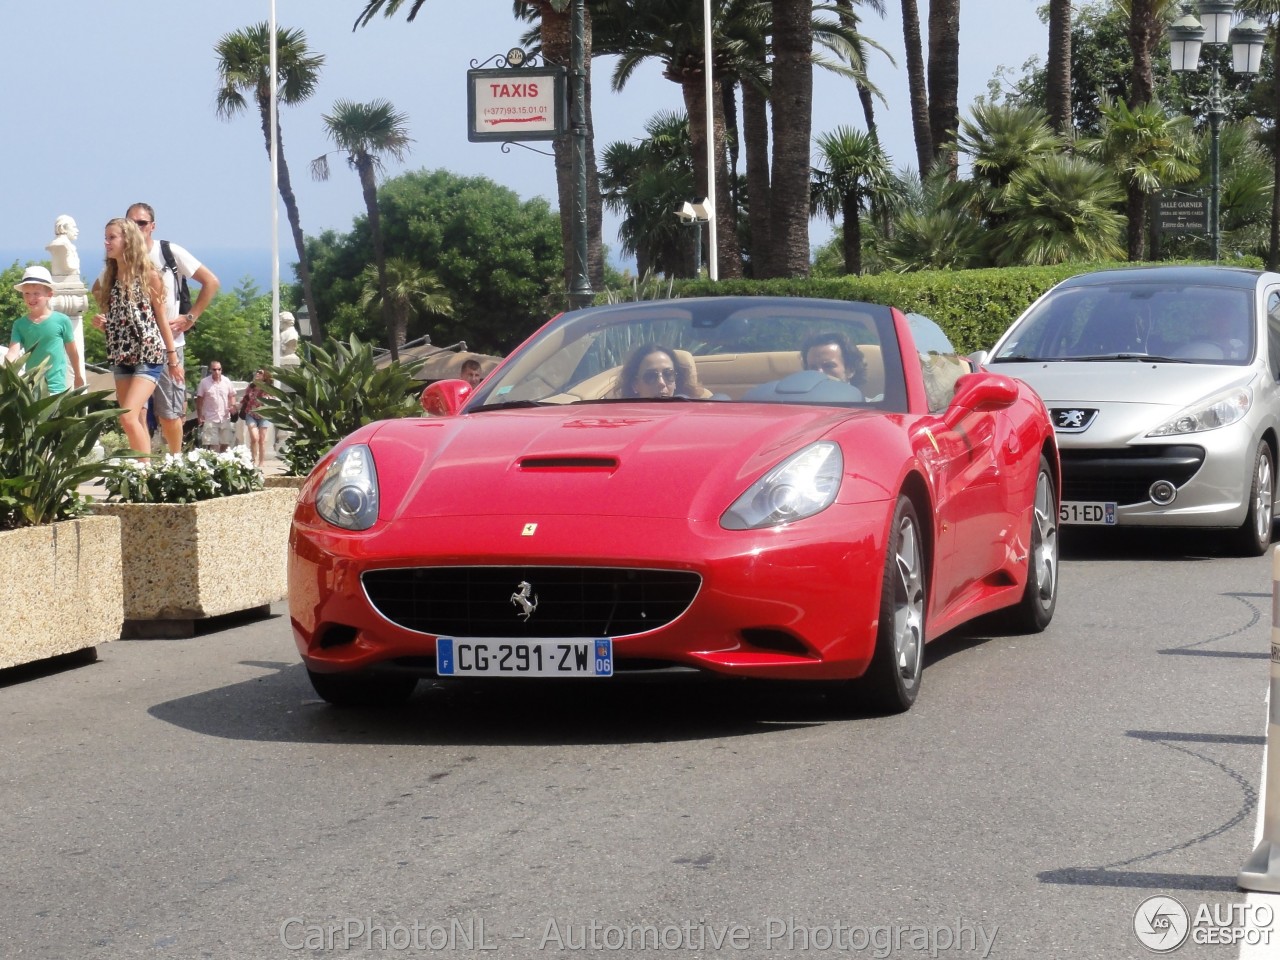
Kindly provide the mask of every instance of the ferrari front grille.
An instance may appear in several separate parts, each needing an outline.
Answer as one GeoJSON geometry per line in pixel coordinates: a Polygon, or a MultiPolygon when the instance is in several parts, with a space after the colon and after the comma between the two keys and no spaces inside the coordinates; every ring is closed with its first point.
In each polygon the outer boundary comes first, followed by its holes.
{"type": "Polygon", "coordinates": [[[366,571],[361,579],[372,607],[391,622],[415,632],[449,637],[556,638],[620,637],[649,631],[670,623],[688,609],[700,586],[700,576],[686,571],[600,567],[487,567],[403,568],[366,571]]]}

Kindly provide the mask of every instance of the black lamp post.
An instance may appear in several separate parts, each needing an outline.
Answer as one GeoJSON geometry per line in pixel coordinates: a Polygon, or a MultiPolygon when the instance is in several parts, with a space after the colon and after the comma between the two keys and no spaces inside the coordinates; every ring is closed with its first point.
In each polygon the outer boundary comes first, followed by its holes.
{"type": "MultiPolygon", "coordinates": [[[[1184,8],[1184,15],[1169,26],[1167,33],[1169,39],[1171,68],[1175,72],[1190,72],[1199,69],[1199,56],[1202,45],[1217,46],[1230,43],[1232,47],[1232,72],[1247,76],[1257,75],[1260,67],[1265,30],[1254,18],[1246,18],[1232,28],[1236,5],[1230,0],[1202,0],[1194,6],[1200,17],[1193,15],[1189,6],[1184,8]]],[[[1213,65],[1211,90],[1205,102],[1211,132],[1209,225],[1211,253],[1215,262],[1219,259],[1221,242],[1220,225],[1220,136],[1221,122],[1226,113],[1226,104],[1216,60],[1213,65]]]]}

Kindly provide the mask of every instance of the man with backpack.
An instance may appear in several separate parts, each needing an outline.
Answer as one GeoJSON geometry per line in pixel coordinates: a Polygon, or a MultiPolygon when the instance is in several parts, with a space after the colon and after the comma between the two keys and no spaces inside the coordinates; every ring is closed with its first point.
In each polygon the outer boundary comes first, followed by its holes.
{"type": "MultiPolygon", "coordinates": [[[[156,218],[153,208],[147,203],[137,202],[129,207],[126,215],[142,232],[152,261],[161,275],[166,295],[166,312],[177,350],[179,363],[185,365],[184,347],[186,331],[192,328],[212,301],[220,286],[219,279],[184,247],[166,240],[156,241],[154,235],[156,218]],[[195,302],[191,302],[187,279],[194,279],[201,286],[195,302]]],[[[166,444],[171,453],[181,453],[187,403],[186,384],[174,382],[170,377],[161,377],[151,400],[166,444]]]]}

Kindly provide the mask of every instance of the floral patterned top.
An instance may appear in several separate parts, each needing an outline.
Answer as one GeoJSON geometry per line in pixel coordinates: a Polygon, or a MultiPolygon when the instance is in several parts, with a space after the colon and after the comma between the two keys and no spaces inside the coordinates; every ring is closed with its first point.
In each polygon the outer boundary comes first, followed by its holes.
{"type": "Polygon", "coordinates": [[[251,381],[246,388],[239,410],[240,416],[247,416],[255,413],[265,396],[265,392],[257,381],[251,381]]]}
{"type": "Polygon", "coordinates": [[[148,296],[145,292],[141,278],[134,278],[128,293],[118,277],[112,284],[105,331],[108,357],[113,365],[164,364],[166,356],[166,348],[148,296]]]}

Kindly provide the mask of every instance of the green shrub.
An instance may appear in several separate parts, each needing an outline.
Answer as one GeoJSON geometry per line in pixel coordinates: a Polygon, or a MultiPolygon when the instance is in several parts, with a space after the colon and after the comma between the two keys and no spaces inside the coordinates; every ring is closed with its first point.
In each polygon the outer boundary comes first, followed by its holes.
{"type": "Polygon", "coordinates": [[[113,471],[110,466],[91,460],[96,442],[117,417],[119,411],[94,409],[109,392],[76,390],[50,395],[46,391],[43,367],[22,373],[16,363],[0,367],[0,529],[46,524],[84,515],[88,499],[79,493],[79,485],[113,471]]]}
{"type": "MultiPolygon", "coordinates": [[[[940,270],[826,278],[805,278],[765,280],[677,281],[674,295],[684,297],[714,295],[791,296],[864,301],[895,306],[905,311],[925,314],[938,324],[961,353],[990,348],[1010,324],[1038,297],[1063,279],[1082,273],[1135,266],[1170,265],[1113,262],[1064,264],[1052,266],[996,268],[952,271],[940,270]]],[[[1255,258],[1232,262],[1237,266],[1261,267],[1255,258]]]]}
{"type": "Polygon", "coordinates": [[[420,414],[421,410],[417,399],[423,385],[412,376],[425,362],[425,358],[378,367],[371,344],[363,343],[353,334],[348,341],[329,340],[325,348],[302,341],[299,351],[299,364],[271,368],[273,385],[257,412],[290,435],[278,453],[288,476],[305,476],[337,442],[366,423],[420,414]]]}

